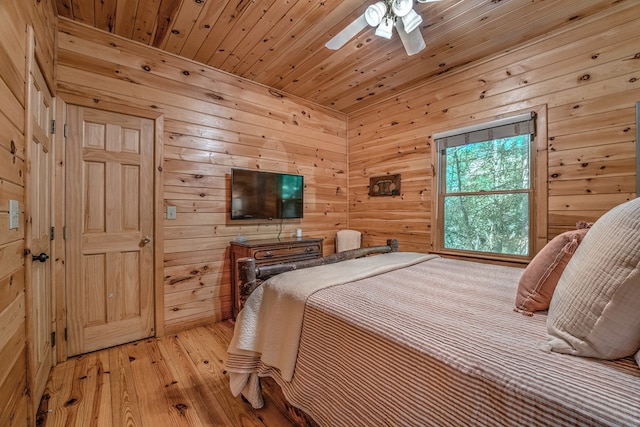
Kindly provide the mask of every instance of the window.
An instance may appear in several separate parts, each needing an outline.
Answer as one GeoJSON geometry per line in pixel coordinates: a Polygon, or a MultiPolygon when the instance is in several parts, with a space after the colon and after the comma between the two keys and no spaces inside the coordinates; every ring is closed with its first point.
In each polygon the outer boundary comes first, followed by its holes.
{"type": "Polygon", "coordinates": [[[507,259],[529,259],[534,250],[533,221],[535,156],[534,144],[535,114],[529,113],[514,117],[434,135],[438,157],[436,249],[440,251],[507,259]]]}

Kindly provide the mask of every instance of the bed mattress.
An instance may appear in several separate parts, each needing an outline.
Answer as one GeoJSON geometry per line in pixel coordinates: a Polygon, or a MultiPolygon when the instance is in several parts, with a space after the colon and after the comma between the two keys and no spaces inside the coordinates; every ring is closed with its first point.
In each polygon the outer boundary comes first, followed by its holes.
{"type": "Polygon", "coordinates": [[[439,258],[435,258],[409,267],[316,291],[307,300],[294,375],[291,381],[284,381],[277,370],[263,363],[256,364],[260,375],[274,376],[289,401],[309,414],[322,426],[577,426],[640,426],[640,370],[633,359],[606,361],[545,352],[541,348],[546,339],[546,313],[524,316],[513,311],[516,288],[522,269],[439,258]]]}

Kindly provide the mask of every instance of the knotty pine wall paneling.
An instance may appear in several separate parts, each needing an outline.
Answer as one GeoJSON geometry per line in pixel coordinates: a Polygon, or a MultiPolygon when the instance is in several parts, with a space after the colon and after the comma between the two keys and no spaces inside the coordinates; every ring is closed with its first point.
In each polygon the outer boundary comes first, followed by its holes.
{"type": "Polygon", "coordinates": [[[636,197],[635,104],[640,98],[640,36],[637,30],[640,19],[640,2],[622,2],[590,18],[576,19],[562,29],[503,53],[455,70],[444,71],[439,78],[373,106],[349,115],[349,227],[364,231],[364,244],[383,242],[391,233],[399,236],[401,250],[431,250],[432,233],[431,210],[434,165],[431,136],[434,132],[461,127],[471,123],[546,105],[548,122],[548,171],[546,179],[548,187],[547,239],[574,227],[578,220],[593,221],[613,206],[636,197]],[[402,173],[402,195],[395,197],[369,197],[367,193],[370,176],[402,173]]]}
{"type": "Polygon", "coordinates": [[[24,237],[25,229],[24,207],[25,197],[24,177],[25,173],[25,96],[27,41],[27,26],[32,25],[37,40],[36,55],[50,87],[55,88],[54,79],[55,17],[54,6],[51,0],[2,0],[0,4],[0,362],[0,426],[23,426],[35,421],[28,419],[32,407],[28,400],[25,307],[24,257],[25,243],[24,237]],[[9,200],[18,200],[20,209],[19,229],[9,229],[9,200]]]}
{"type": "Polygon", "coordinates": [[[163,230],[164,248],[164,319],[167,333],[195,325],[231,317],[229,242],[239,236],[256,239],[294,236],[295,228],[302,227],[305,236],[325,238],[324,250],[326,254],[334,252],[333,242],[336,230],[347,227],[346,116],[203,65],[61,18],[59,22],[57,72],[59,92],[67,103],[91,103],[94,107],[126,112],[130,108],[156,111],[164,116],[163,157],[164,206],[177,206],[177,220],[164,220],[163,230]],[[229,221],[230,171],[233,167],[302,174],[305,180],[305,210],[303,220],[267,221],[229,221]]]}

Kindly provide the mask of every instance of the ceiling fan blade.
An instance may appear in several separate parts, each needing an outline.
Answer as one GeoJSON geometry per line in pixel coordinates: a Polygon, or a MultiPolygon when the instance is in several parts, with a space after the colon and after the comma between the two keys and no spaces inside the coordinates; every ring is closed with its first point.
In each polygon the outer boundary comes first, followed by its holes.
{"type": "Polygon", "coordinates": [[[408,33],[406,31],[403,23],[401,19],[398,19],[396,22],[398,33],[407,53],[407,55],[411,56],[423,50],[426,46],[425,42],[419,27],[408,33]]]}
{"type": "Polygon", "coordinates": [[[351,39],[368,26],[365,16],[365,14],[363,14],[346,27],[325,44],[325,47],[329,49],[336,50],[340,48],[345,44],[351,39]]]}

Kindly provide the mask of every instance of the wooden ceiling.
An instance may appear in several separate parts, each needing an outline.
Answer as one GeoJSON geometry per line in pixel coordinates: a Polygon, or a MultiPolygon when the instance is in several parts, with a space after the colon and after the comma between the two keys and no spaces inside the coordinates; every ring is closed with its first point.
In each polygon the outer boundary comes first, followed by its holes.
{"type": "Polygon", "coordinates": [[[427,45],[426,49],[414,56],[407,56],[396,33],[390,41],[373,35],[373,28],[368,28],[337,51],[327,50],[324,44],[361,14],[374,0],[55,0],[59,15],[208,65],[346,113],[352,112],[407,89],[418,83],[487,56],[506,51],[514,46],[585,18],[624,0],[443,0],[439,2],[415,4],[415,9],[423,18],[421,29],[427,45]]]}

